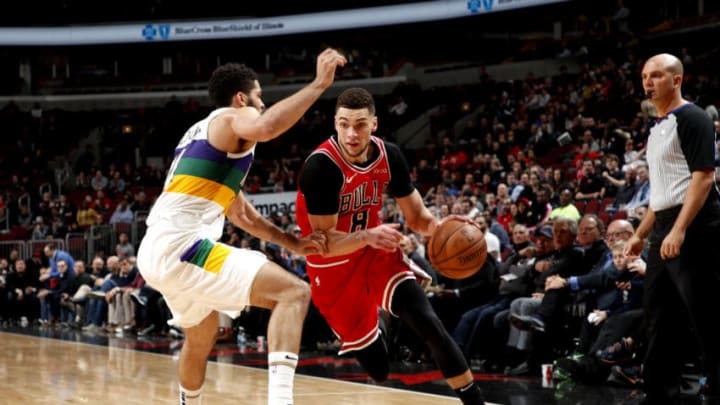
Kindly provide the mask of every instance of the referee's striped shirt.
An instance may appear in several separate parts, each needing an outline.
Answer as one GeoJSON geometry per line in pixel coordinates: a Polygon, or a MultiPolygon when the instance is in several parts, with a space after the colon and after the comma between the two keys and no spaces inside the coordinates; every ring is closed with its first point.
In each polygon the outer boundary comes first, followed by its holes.
{"type": "Polygon", "coordinates": [[[715,135],[713,123],[704,110],[692,103],[682,105],[668,113],[665,117],[659,118],[651,129],[648,141],[647,153],[650,187],[650,208],[655,212],[682,205],[687,191],[692,172],[700,170],[714,170],[715,146],[715,135]]]}

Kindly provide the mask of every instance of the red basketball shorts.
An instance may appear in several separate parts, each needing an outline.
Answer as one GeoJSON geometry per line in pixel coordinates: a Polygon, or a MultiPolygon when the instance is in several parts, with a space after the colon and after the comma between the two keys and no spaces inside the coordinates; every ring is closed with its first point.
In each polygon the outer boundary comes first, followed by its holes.
{"type": "Polygon", "coordinates": [[[406,279],[416,279],[414,274],[410,269],[411,263],[398,248],[395,252],[388,252],[368,247],[351,258],[340,258],[337,262],[314,265],[308,260],[307,269],[312,289],[312,300],[342,343],[339,354],[343,354],[350,351],[363,349],[373,342],[379,335],[378,325],[380,308],[392,314],[390,307],[396,287],[406,279]]]}

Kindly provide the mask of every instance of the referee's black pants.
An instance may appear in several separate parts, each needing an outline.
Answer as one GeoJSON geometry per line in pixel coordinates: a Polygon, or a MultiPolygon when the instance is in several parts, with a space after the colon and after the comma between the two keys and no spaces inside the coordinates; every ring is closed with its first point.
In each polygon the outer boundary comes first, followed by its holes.
{"type": "Polygon", "coordinates": [[[688,353],[698,353],[701,357],[701,367],[716,391],[720,380],[720,334],[718,310],[720,306],[720,204],[713,202],[705,205],[688,229],[679,256],[669,260],[663,260],[660,256],[661,243],[672,227],[681,207],[655,212],[655,221],[649,240],[648,262],[643,303],[647,331],[647,349],[643,372],[647,399],[654,404],[673,404],[677,402],[680,391],[681,372],[688,353]]]}

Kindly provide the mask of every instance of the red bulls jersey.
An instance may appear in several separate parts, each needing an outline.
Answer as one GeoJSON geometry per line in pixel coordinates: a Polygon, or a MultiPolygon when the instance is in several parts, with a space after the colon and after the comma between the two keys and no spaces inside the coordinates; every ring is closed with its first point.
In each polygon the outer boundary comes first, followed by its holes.
{"type": "MultiPolygon", "coordinates": [[[[374,161],[366,167],[361,167],[347,161],[343,156],[339,146],[334,138],[330,138],[319,146],[308,158],[316,154],[325,154],[339,168],[343,175],[343,182],[338,197],[338,220],[336,230],[349,233],[356,231],[375,227],[381,224],[380,212],[383,205],[382,194],[390,180],[390,169],[384,142],[379,138],[372,135],[371,140],[378,153],[374,161]]],[[[297,222],[305,236],[311,232],[305,198],[303,192],[298,192],[296,203],[296,212],[297,222]]],[[[347,263],[349,258],[362,253],[362,249],[345,256],[326,258],[316,255],[308,256],[308,264],[321,267],[347,263]]],[[[325,179],[319,178],[314,181],[321,181],[325,179]]]]}

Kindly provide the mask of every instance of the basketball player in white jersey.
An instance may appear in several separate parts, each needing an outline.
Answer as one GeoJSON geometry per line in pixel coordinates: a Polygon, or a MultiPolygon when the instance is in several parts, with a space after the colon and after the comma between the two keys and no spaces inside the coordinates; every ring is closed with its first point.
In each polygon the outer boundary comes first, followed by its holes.
{"type": "Polygon", "coordinates": [[[293,379],[298,357],[302,327],[311,295],[307,284],[267,259],[263,253],[229,246],[219,242],[226,217],[235,225],[257,237],[285,247],[298,254],[325,252],[326,237],[319,232],[300,239],[282,230],[261,216],[245,198],[240,190],[252,163],[256,143],[276,138],[294,125],[333,82],[336,68],[346,64],[346,58],[331,48],[318,55],[316,77],[309,85],[265,110],[256,73],[245,65],[227,64],[216,69],[209,80],[209,97],[218,108],[190,128],[179,142],[162,192],[150,212],[147,222],[148,228],[139,248],[138,265],[143,276],[151,286],[162,292],[173,315],[173,322],[183,328],[185,339],[179,361],[180,404],[200,404],[207,360],[216,340],[219,310],[235,317],[247,305],[272,309],[268,327],[269,372],[268,405],[293,405],[293,379]]]}

